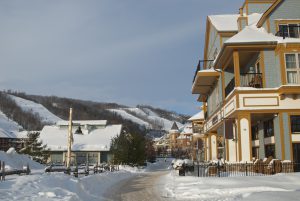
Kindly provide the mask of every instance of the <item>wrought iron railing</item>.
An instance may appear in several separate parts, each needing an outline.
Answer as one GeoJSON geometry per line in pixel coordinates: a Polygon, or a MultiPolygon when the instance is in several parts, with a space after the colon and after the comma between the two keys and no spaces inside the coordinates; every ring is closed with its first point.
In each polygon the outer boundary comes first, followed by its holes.
{"type": "Polygon", "coordinates": [[[241,87],[248,87],[261,88],[263,87],[262,74],[263,73],[241,73],[240,80],[241,87]]]}
{"type": "Polygon", "coordinates": [[[284,25],[282,26],[281,26],[279,31],[275,34],[276,36],[283,37],[284,40],[286,37],[293,38],[299,38],[300,36],[300,25],[284,25]]]}
{"type": "Polygon", "coordinates": [[[300,163],[290,162],[281,162],[280,160],[276,160],[272,163],[266,164],[262,162],[256,163],[238,163],[234,164],[208,163],[198,163],[200,164],[195,163],[193,167],[185,170],[186,174],[188,174],[200,177],[223,177],[246,176],[265,176],[277,174],[279,173],[284,174],[298,172],[300,172],[300,163]]]}
{"type": "Polygon", "coordinates": [[[210,67],[211,69],[212,63],[214,60],[199,60],[196,70],[194,75],[193,82],[193,84],[195,80],[197,75],[198,71],[203,70],[203,67],[206,62],[206,66],[209,70],[210,67]]]}
{"type": "Polygon", "coordinates": [[[232,92],[235,86],[235,78],[233,78],[228,84],[225,89],[225,97],[226,97],[230,94],[231,90],[232,92]]]}

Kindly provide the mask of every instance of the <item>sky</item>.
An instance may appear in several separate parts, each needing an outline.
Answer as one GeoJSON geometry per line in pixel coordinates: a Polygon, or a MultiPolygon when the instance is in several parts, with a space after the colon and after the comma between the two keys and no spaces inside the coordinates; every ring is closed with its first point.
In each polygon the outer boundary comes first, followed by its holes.
{"type": "Polygon", "coordinates": [[[198,60],[203,58],[206,19],[207,15],[220,14],[238,14],[238,8],[242,6],[244,0],[80,0],[1,0],[0,5],[0,89],[10,89],[38,95],[50,95],[102,102],[114,102],[125,105],[132,106],[139,104],[146,104],[190,115],[198,112],[201,104],[196,101],[197,96],[191,94],[192,81],[198,60]]]}

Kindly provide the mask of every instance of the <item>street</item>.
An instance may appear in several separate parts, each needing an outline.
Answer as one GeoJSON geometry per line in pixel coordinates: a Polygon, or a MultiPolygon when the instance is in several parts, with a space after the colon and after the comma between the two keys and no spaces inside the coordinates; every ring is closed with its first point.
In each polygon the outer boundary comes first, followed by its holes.
{"type": "Polygon", "coordinates": [[[137,175],[133,177],[126,179],[115,185],[111,187],[110,191],[104,194],[104,198],[108,201],[153,201],[151,200],[157,201],[172,200],[163,196],[166,194],[159,189],[164,189],[164,187],[159,180],[160,177],[168,173],[168,171],[154,171],[156,172],[142,173],[137,175]]]}

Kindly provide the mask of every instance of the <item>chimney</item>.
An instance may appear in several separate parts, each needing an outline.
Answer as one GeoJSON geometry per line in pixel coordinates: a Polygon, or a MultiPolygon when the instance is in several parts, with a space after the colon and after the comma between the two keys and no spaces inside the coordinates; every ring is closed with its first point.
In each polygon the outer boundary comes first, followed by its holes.
{"type": "Polygon", "coordinates": [[[237,20],[238,26],[238,30],[239,32],[245,28],[247,25],[248,27],[248,16],[246,15],[244,15],[243,10],[243,8],[240,8],[239,10],[239,14],[240,14],[237,20]]]}

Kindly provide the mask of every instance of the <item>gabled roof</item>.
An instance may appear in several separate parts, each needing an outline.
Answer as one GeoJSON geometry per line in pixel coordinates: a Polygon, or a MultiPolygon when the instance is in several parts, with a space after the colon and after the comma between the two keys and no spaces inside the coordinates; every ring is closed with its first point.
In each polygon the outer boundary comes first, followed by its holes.
{"type": "Polygon", "coordinates": [[[256,26],[246,26],[242,31],[237,34],[226,41],[225,44],[238,44],[245,43],[243,44],[256,43],[254,44],[261,43],[277,43],[278,39],[277,37],[272,34],[269,33],[263,28],[258,29],[256,26]]]}
{"type": "MultiPolygon", "coordinates": [[[[107,124],[107,120],[75,120],[71,122],[74,124],[83,126],[86,125],[91,125],[100,126],[98,125],[105,126],[107,124]]],[[[56,125],[61,126],[65,126],[69,125],[69,121],[58,121],[56,125]]]]}
{"type": "Polygon", "coordinates": [[[176,122],[174,122],[170,130],[179,130],[178,126],[177,126],[176,122]]]}
{"type": "Polygon", "coordinates": [[[190,118],[188,119],[189,121],[198,120],[204,120],[204,113],[202,109],[201,111],[194,115],[190,118]]]}
{"type": "Polygon", "coordinates": [[[237,20],[239,16],[238,14],[231,14],[227,15],[212,15],[208,16],[208,18],[211,23],[217,30],[218,31],[223,32],[227,31],[228,32],[234,32],[238,30],[237,21],[237,20]]]}
{"type": "MultiPolygon", "coordinates": [[[[238,30],[238,23],[237,21],[240,15],[238,14],[229,14],[227,15],[212,15],[208,16],[208,18],[211,23],[216,29],[219,32],[237,32],[238,30]]],[[[248,25],[257,24],[257,23],[261,18],[263,14],[261,13],[253,13],[249,15],[248,16],[248,25]]]]}

